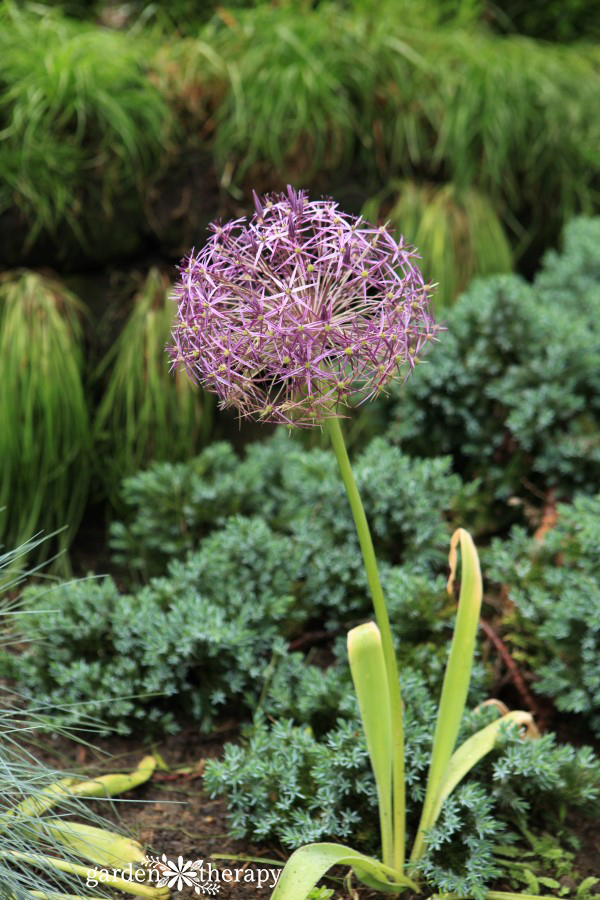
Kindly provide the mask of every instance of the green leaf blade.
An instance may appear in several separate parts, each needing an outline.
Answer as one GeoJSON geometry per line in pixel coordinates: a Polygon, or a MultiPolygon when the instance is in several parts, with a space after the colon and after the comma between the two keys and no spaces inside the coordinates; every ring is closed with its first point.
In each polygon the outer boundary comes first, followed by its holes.
{"type": "Polygon", "coordinates": [[[439,790],[433,808],[430,825],[434,825],[440,813],[444,801],[474,766],[493,749],[502,727],[510,723],[529,727],[533,726],[533,715],[524,711],[512,711],[486,726],[467,739],[454,753],[451,757],[440,783],[439,790]]]}
{"type": "Polygon", "coordinates": [[[393,852],[392,787],[392,726],[387,675],[380,632],[375,623],[371,622],[352,629],[348,635],[348,650],[350,666],[369,754],[377,786],[384,862],[390,864],[393,852]]]}
{"type": "Polygon", "coordinates": [[[424,832],[431,826],[433,809],[443,776],[455,746],[466,702],[471,675],[474,651],[483,593],[481,572],[477,551],[471,536],[466,530],[460,528],[455,531],[452,537],[449,557],[450,573],[447,590],[452,591],[457,565],[457,546],[460,541],[462,561],[462,579],[455,627],[442,689],[435,731],[425,799],[419,828],[411,856],[412,861],[419,859],[424,849],[424,832]]]}
{"type": "Polygon", "coordinates": [[[309,844],[294,852],[287,863],[270,900],[305,900],[308,893],[313,889],[328,870],[337,865],[345,865],[374,878],[379,883],[379,889],[387,892],[391,889],[398,893],[408,887],[418,890],[414,882],[378,861],[342,845],[331,843],[309,844]]]}

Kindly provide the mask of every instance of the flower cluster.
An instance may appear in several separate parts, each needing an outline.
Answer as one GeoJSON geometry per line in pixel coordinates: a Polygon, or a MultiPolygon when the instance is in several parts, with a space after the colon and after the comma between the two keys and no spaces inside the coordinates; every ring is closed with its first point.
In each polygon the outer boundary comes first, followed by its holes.
{"type": "Polygon", "coordinates": [[[256,212],[249,221],[241,219],[211,226],[212,234],[203,250],[184,261],[174,295],[179,307],[170,353],[173,366],[183,366],[194,380],[220,397],[222,405],[259,420],[309,426],[338,414],[340,406],[364,401],[380,393],[399,372],[410,373],[438,329],[432,318],[430,292],[415,262],[415,250],[392,238],[386,227],[375,227],[340,211],[333,200],[309,201],[304,193],[288,188],[287,195],[255,197],[256,212]]]}

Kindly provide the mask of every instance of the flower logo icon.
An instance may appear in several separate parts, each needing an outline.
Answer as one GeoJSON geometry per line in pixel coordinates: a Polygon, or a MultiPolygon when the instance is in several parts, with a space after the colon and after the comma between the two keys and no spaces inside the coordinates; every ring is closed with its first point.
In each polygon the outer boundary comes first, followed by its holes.
{"type": "Polygon", "coordinates": [[[156,886],[162,887],[166,886],[172,890],[180,891],[185,887],[193,887],[196,894],[214,894],[219,893],[219,885],[211,882],[205,884],[201,881],[199,871],[203,866],[203,860],[185,861],[182,856],[177,857],[177,861],[169,860],[164,853],[160,858],[149,856],[145,857],[145,863],[151,868],[158,870],[161,877],[156,886]]]}

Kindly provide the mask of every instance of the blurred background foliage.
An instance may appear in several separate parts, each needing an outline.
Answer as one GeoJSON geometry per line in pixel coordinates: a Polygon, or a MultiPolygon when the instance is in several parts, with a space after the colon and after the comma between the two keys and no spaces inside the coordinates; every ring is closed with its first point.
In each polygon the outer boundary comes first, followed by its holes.
{"type": "Polygon", "coordinates": [[[104,470],[102,480],[111,498],[115,498],[122,479],[148,464],[153,458],[174,460],[189,458],[208,435],[210,428],[212,397],[196,390],[182,372],[171,373],[165,362],[164,347],[170,337],[174,308],[169,296],[170,283],[164,273],[154,266],[144,279],[138,277],[130,315],[98,369],[97,380],[103,381],[105,373],[109,373],[97,411],[94,438],[104,470]]]}
{"type": "MultiPolygon", "coordinates": [[[[167,296],[178,258],[202,241],[209,220],[248,212],[250,191],[280,190],[288,181],[315,194],[334,195],[347,210],[390,222],[421,249],[426,276],[438,283],[437,310],[445,319],[472,278],[516,271],[530,280],[572,216],[598,212],[600,183],[600,0],[571,0],[567,3],[477,0],[300,0],[296,2],[171,0],[28,2],[0,0],[0,358],[7,390],[0,399],[2,458],[0,544],[15,545],[36,531],[68,526],[60,541],[67,548],[92,500],[93,517],[103,520],[105,499],[116,504],[120,480],[153,460],[185,460],[215,436],[235,437],[235,428],[216,415],[211,402],[170,375],[160,349],[168,337],[172,307],[167,296]]],[[[363,444],[388,416],[389,407],[360,419],[355,430],[363,444]]],[[[541,470],[568,480],[567,450],[541,470]]],[[[526,446],[511,490],[541,453],[526,446]]],[[[525,309],[542,305],[546,266],[525,309]]],[[[568,411],[561,417],[585,434],[591,420],[568,411]]],[[[525,331],[540,335],[534,312],[522,313],[525,331]]],[[[493,342],[482,350],[477,379],[483,377],[493,342]]],[[[567,290],[555,280],[550,286],[560,308],[567,290]]],[[[524,367],[529,345],[520,333],[518,356],[524,367]]],[[[513,411],[515,441],[528,429],[513,411]]],[[[572,392],[579,403],[589,389],[580,380],[572,392]]],[[[463,453],[462,476],[478,474],[463,453]]],[[[485,485],[496,498],[504,491],[497,480],[485,485]]],[[[431,453],[447,452],[452,430],[431,453]]]]}

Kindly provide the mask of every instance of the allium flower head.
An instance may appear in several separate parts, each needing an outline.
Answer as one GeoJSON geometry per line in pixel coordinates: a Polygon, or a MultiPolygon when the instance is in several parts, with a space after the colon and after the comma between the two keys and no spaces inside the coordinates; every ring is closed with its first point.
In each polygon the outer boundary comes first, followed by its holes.
{"type": "Polygon", "coordinates": [[[204,248],[184,261],[174,295],[178,303],[178,315],[169,352],[174,366],[183,366],[194,380],[220,397],[222,407],[234,406],[242,414],[259,420],[307,426],[316,425],[351,402],[362,402],[382,392],[393,378],[409,374],[438,329],[432,318],[430,292],[415,262],[416,252],[401,240],[396,242],[385,226],[378,228],[340,211],[333,200],[309,201],[304,193],[288,188],[287,195],[255,196],[256,211],[252,218],[211,225],[212,235],[204,248]]]}

